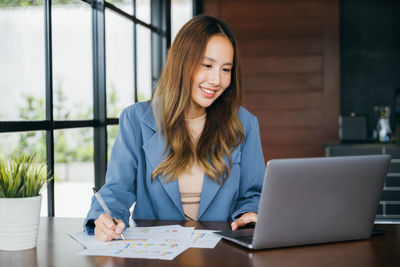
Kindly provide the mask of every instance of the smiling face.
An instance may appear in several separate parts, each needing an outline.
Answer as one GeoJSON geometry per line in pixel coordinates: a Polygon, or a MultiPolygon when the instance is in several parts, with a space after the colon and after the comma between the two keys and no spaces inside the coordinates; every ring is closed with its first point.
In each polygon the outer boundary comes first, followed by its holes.
{"type": "Polygon", "coordinates": [[[195,73],[191,90],[191,95],[190,104],[187,111],[186,118],[195,118],[200,116],[205,113],[205,109],[211,105],[225,90],[230,85],[231,79],[231,75],[233,64],[234,50],[232,45],[228,38],[220,35],[215,35],[210,38],[207,44],[204,56],[201,61],[198,71],[195,73]]]}

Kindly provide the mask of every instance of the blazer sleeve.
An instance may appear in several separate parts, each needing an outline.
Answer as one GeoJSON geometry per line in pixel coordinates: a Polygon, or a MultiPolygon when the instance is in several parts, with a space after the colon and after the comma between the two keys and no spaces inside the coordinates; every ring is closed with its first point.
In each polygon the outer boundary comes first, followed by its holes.
{"type": "MultiPolygon", "coordinates": [[[[106,176],[106,183],[99,191],[99,193],[110,210],[113,217],[124,221],[125,225],[128,226],[129,218],[130,214],[129,209],[136,200],[136,184],[138,160],[138,139],[139,119],[135,128],[131,121],[129,110],[124,110],[121,114],[119,124],[119,130],[111,153],[106,176]]],[[[91,201],[91,206],[84,223],[84,229],[89,234],[94,234],[94,221],[104,212],[94,195],[91,201]]]]}
{"type": "Polygon", "coordinates": [[[250,114],[250,118],[245,125],[244,123],[245,131],[245,138],[244,142],[241,146],[241,157],[240,166],[241,172],[239,194],[235,209],[232,215],[232,220],[235,220],[239,218],[241,214],[248,212],[258,212],[258,208],[260,199],[263,182],[265,171],[265,165],[260,138],[260,134],[258,121],[256,117],[250,114]]]}

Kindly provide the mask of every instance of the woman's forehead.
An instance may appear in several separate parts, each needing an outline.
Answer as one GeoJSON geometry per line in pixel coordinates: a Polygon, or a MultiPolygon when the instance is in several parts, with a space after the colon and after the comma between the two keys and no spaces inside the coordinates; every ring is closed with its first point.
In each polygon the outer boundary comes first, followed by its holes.
{"type": "Polygon", "coordinates": [[[203,58],[211,61],[223,64],[232,65],[233,65],[234,50],[232,45],[229,39],[223,36],[220,36],[216,35],[218,36],[213,36],[208,40],[207,44],[203,58]]]}

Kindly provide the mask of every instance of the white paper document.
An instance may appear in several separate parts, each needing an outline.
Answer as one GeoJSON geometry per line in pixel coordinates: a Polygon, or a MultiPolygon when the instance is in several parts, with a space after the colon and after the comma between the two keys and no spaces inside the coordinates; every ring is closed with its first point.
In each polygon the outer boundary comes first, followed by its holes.
{"type": "Polygon", "coordinates": [[[143,258],[152,259],[171,260],[181,253],[186,250],[187,246],[182,240],[172,239],[152,239],[135,239],[124,241],[117,241],[107,242],[100,246],[89,248],[79,253],[79,255],[102,256],[108,256],[130,258],[143,258]]]}
{"type": "Polygon", "coordinates": [[[216,232],[213,230],[195,230],[192,232],[191,239],[189,245],[189,247],[203,248],[214,248],[217,244],[220,241],[221,237],[214,234],[213,232],[216,232]]]}
{"type": "Polygon", "coordinates": [[[184,227],[177,225],[171,225],[169,226],[145,227],[130,227],[125,229],[124,234],[126,240],[116,240],[108,242],[103,242],[97,241],[94,237],[83,232],[69,233],[71,237],[83,245],[87,249],[79,253],[79,255],[102,256],[109,256],[131,258],[143,258],[154,259],[171,260],[190,247],[213,248],[217,244],[220,239],[209,230],[196,230],[192,227],[184,227]]]}

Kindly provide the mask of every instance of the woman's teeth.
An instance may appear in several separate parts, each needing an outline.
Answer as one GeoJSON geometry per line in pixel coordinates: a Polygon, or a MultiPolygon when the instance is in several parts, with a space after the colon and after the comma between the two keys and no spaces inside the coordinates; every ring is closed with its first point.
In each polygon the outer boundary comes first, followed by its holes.
{"type": "Polygon", "coordinates": [[[203,91],[209,94],[212,94],[216,92],[217,91],[210,90],[203,88],[201,88],[203,91]]]}

